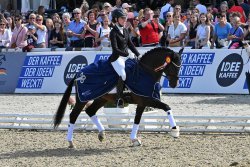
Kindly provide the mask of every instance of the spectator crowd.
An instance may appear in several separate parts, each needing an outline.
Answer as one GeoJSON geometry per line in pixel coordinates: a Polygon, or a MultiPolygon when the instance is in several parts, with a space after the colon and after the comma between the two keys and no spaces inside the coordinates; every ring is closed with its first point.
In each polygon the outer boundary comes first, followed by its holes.
{"type": "Polygon", "coordinates": [[[26,15],[17,15],[13,16],[9,13],[4,11],[0,14],[0,48],[10,48],[21,49],[25,52],[29,52],[34,48],[56,48],[79,47],[110,47],[110,31],[114,25],[112,21],[112,11],[117,8],[123,9],[127,14],[127,19],[125,27],[129,30],[131,40],[136,47],[163,46],[175,47],[184,46],[190,47],[194,49],[200,49],[204,47],[215,48],[223,48],[236,49],[241,48],[244,44],[250,42],[250,5],[242,0],[237,0],[237,3],[233,0],[225,1],[221,2],[219,8],[212,6],[205,6],[198,0],[193,0],[193,7],[184,11],[180,5],[175,4],[175,0],[167,0],[165,5],[153,11],[147,7],[136,11],[136,4],[132,4],[124,3],[120,0],[116,0],[116,5],[113,6],[107,2],[103,3],[101,8],[97,5],[92,5],[91,9],[85,0],[80,8],[75,8],[72,13],[65,12],[60,15],[55,13],[49,17],[45,17],[45,10],[43,6],[39,6],[37,12],[33,12],[26,15]]]}

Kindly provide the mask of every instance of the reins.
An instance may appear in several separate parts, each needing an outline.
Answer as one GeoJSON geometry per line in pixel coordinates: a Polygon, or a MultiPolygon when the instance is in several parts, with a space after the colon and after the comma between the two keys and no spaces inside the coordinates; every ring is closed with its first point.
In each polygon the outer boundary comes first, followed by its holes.
{"type": "MultiPolygon", "coordinates": [[[[168,64],[171,64],[169,63],[164,62],[164,64],[159,66],[160,67],[156,67],[156,68],[152,70],[149,66],[145,64],[140,61],[139,62],[140,64],[152,73],[154,72],[158,72],[163,70],[168,64]]],[[[172,61],[171,62],[175,67],[179,68],[182,66],[180,65],[178,66],[177,64],[172,61]]],[[[160,75],[166,78],[169,78],[163,73],[160,75]]]]}

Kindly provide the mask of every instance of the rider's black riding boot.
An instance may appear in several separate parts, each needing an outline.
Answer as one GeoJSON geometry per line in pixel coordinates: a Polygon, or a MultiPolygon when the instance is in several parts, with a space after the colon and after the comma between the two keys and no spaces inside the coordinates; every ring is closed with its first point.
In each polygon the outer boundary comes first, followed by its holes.
{"type": "Polygon", "coordinates": [[[118,83],[116,89],[117,87],[117,95],[116,104],[118,108],[123,108],[124,106],[124,101],[122,97],[123,97],[123,93],[124,85],[122,78],[121,77],[118,79],[118,83]]]}

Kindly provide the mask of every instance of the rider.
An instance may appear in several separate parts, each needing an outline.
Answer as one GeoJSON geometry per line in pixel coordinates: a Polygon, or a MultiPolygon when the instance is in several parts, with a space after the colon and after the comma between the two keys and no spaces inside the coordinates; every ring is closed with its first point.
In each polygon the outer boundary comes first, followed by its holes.
{"type": "Polygon", "coordinates": [[[113,28],[110,33],[110,38],[111,42],[112,52],[111,56],[109,57],[109,61],[110,61],[114,69],[117,73],[119,76],[119,78],[117,86],[117,99],[116,101],[117,107],[124,107],[124,101],[122,98],[123,88],[124,84],[123,83],[126,79],[125,65],[125,61],[129,55],[128,51],[128,47],[137,57],[141,56],[131,41],[128,30],[124,27],[126,20],[127,17],[125,13],[122,9],[118,8],[112,12],[112,22],[115,24],[113,28]]]}

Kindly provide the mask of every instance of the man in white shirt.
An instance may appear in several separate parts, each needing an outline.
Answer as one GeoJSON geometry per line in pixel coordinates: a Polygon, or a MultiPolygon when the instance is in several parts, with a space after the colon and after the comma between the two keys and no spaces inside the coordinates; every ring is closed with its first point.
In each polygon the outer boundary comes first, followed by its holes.
{"type": "Polygon", "coordinates": [[[174,0],[166,0],[167,2],[161,9],[160,13],[160,17],[158,17],[162,20],[166,20],[166,19],[165,16],[166,18],[166,13],[169,12],[173,12],[173,9],[172,4],[174,4],[174,0]]]}
{"type": "Polygon", "coordinates": [[[193,0],[193,3],[196,9],[197,8],[198,9],[200,14],[203,13],[207,14],[207,10],[206,6],[205,6],[201,4],[200,5],[200,0],[193,0]]]}

